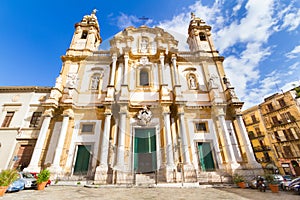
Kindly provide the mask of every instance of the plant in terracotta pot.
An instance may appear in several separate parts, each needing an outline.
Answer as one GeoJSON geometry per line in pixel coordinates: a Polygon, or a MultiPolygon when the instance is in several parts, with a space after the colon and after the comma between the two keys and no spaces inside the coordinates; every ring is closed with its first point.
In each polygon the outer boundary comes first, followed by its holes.
{"type": "Polygon", "coordinates": [[[37,179],[37,185],[38,185],[37,189],[39,190],[43,190],[45,187],[50,177],[50,171],[48,169],[44,169],[38,174],[37,179]]]}
{"type": "Polygon", "coordinates": [[[19,176],[16,170],[10,169],[6,169],[8,170],[2,170],[0,174],[0,196],[3,196],[9,186],[10,185],[16,180],[17,180],[19,176]]]}
{"type": "Polygon", "coordinates": [[[275,175],[270,174],[266,174],[265,177],[266,181],[269,183],[269,187],[272,192],[277,193],[279,192],[279,184],[276,180],[274,176],[275,175]]]}
{"type": "Polygon", "coordinates": [[[233,177],[233,182],[239,186],[241,188],[246,188],[245,178],[241,175],[239,174],[234,174],[233,177]]]}

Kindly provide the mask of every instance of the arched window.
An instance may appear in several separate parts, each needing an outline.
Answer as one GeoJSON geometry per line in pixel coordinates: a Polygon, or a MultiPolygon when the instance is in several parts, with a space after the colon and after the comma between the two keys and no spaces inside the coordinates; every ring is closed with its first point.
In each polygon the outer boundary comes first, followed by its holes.
{"type": "Polygon", "coordinates": [[[93,90],[98,90],[99,89],[100,75],[101,74],[94,74],[91,78],[90,89],[93,90]]]}
{"type": "Polygon", "coordinates": [[[206,37],[204,33],[202,31],[200,34],[199,32],[200,41],[206,41],[206,37]]]}
{"type": "Polygon", "coordinates": [[[143,68],[140,72],[140,78],[139,76],[140,80],[140,84],[138,85],[143,86],[149,86],[149,74],[148,70],[144,69],[143,68]]]}

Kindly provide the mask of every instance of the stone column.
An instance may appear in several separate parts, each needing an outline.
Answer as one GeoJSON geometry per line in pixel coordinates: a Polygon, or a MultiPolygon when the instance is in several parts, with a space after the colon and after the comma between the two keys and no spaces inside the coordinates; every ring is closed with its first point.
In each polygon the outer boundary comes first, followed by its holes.
{"type": "Polygon", "coordinates": [[[232,169],[236,169],[239,165],[236,160],[232,145],[229,133],[227,129],[225,118],[223,114],[219,114],[218,116],[218,120],[220,124],[222,131],[221,130],[221,135],[223,139],[224,144],[223,145],[225,146],[226,152],[227,161],[232,169]]]}
{"type": "Polygon", "coordinates": [[[119,131],[118,140],[117,157],[117,167],[119,170],[123,170],[124,168],[124,159],[125,147],[125,143],[126,125],[126,112],[120,112],[120,116],[119,131]]]}
{"type": "Polygon", "coordinates": [[[172,60],[172,68],[174,79],[174,84],[176,85],[180,84],[178,83],[177,70],[176,57],[173,53],[171,60],[172,60]]]}
{"type": "Polygon", "coordinates": [[[114,53],[112,57],[113,62],[112,65],[112,70],[110,80],[110,85],[114,85],[115,78],[116,66],[117,59],[117,55],[114,53]]]}
{"type": "Polygon", "coordinates": [[[96,167],[95,180],[98,184],[105,183],[107,182],[108,163],[109,144],[111,123],[111,118],[112,114],[110,113],[105,113],[105,122],[104,127],[102,140],[101,145],[100,165],[96,167]]]}
{"type": "Polygon", "coordinates": [[[59,173],[63,170],[62,169],[60,165],[60,161],[63,149],[66,136],[69,122],[69,116],[67,115],[63,115],[63,120],[61,129],[57,145],[54,156],[54,159],[52,164],[50,168],[50,171],[54,173],[59,173]]]}
{"type": "Polygon", "coordinates": [[[123,83],[124,85],[128,85],[128,73],[127,75],[128,71],[128,64],[129,58],[128,53],[125,53],[124,58],[124,68],[123,77],[124,75],[123,79],[123,83]]]}
{"type": "Polygon", "coordinates": [[[32,155],[30,163],[28,167],[24,169],[24,171],[37,172],[41,171],[40,170],[40,168],[39,163],[46,137],[49,128],[50,122],[52,117],[53,109],[49,109],[45,111],[44,116],[45,117],[43,121],[42,125],[37,141],[32,155]]]}
{"type": "Polygon", "coordinates": [[[175,168],[173,152],[173,149],[170,125],[170,114],[169,107],[165,107],[163,112],[164,118],[165,133],[166,147],[166,160],[167,158],[166,165],[166,176],[167,182],[173,182],[174,177],[173,176],[173,172],[175,168]]]}
{"type": "Polygon", "coordinates": [[[161,69],[161,84],[164,84],[164,60],[165,58],[163,53],[160,53],[160,57],[161,69]]]}
{"type": "Polygon", "coordinates": [[[167,164],[167,166],[172,167],[176,166],[174,164],[173,150],[172,141],[170,125],[170,113],[166,113],[165,111],[164,116],[164,122],[165,128],[166,148],[167,164]]]}
{"type": "Polygon", "coordinates": [[[246,129],[241,115],[236,115],[236,118],[242,141],[244,146],[248,161],[248,164],[252,166],[253,167],[257,167],[261,168],[261,165],[256,161],[253,150],[251,146],[251,144],[249,138],[248,138],[246,129]]]}
{"type": "Polygon", "coordinates": [[[189,151],[188,147],[188,143],[186,129],[184,121],[184,114],[185,113],[181,112],[179,114],[178,112],[179,118],[180,135],[181,139],[181,153],[183,157],[183,164],[191,164],[190,159],[189,151]]]}
{"type": "Polygon", "coordinates": [[[108,155],[109,141],[110,135],[111,117],[111,113],[107,113],[105,119],[105,123],[103,132],[103,136],[101,146],[101,150],[100,165],[102,165],[107,166],[108,160],[108,155]]]}

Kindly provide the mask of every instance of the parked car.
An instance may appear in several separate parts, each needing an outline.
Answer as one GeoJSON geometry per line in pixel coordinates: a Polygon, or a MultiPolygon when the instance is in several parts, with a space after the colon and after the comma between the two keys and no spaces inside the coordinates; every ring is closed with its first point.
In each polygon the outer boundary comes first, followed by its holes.
{"type": "Polygon", "coordinates": [[[25,185],[25,189],[30,188],[36,188],[37,186],[37,181],[36,179],[31,173],[27,172],[19,172],[20,176],[20,180],[21,179],[24,181],[25,185]]]}
{"type": "Polygon", "coordinates": [[[19,174],[19,178],[16,180],[10,185],[9,186],[6,191],[7,192],[16,192],[24,189],[25,187],[25,183],[23,179],[22,180],[20,175],[19,174]]]}
{"type": "MultiPolygon", "coordinates": [[[[37,179],[39,173],[35,172],[29,172],[37,179]]],[[[46,187],[50,186],[51,185],[51,181],[50,178],[47,182],[46,187]]]]}
{"type": "Polygon", "coordinates": [[[294,179],[290,182],[288,186],[290,190],[291,190],[297,193],[298,194],[300,194],[300,177],[299,177],[295,179],[294,179]]]}
{"type": "Polygon", "coordinates": [[[274,181],[278,183],[279,184],[284,180],[283,176],[279,174],[273,174],[274,178],[274,181]]]}
{"type": "Polygon", "coordinates": [[[283,175],[282,178],[283,176],[283,180],[279,183],[281,188],[284,190],[289,190],[289,187],[288,186],[292,180],[292,176],[288,175],[283,175]]]}

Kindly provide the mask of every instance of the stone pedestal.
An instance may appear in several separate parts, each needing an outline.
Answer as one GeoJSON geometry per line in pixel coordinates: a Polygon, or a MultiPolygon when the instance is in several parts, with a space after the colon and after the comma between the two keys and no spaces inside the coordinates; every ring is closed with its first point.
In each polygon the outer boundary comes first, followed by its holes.
{"type": "Polygon", "coordinates": [[[114,101],[114,96],[115,90],[114,86],[109,85],[107,88],[107,96],[105,97],[105,101],[114,101]]]}
{"type": "Polygon", "coordinates": [[[176,177],[176,171],[175,166],[166,166],[166,181],[167,183],[171,183],[175,181],[176,177]]]}
{"type": "Polygon", "coordinates": [[[129,96],[128,85],[121,85],[121,94],[119,100],[122,101],[128,101],[129,100],[129,96]]]}
{"type": "Polygon", "coordinates": [[[97,166],[94,179],[94,183],[97,184],[106,184],[108,183],[107,178],[108,180],[108,166],[104,165],[99,165],[101,166],[97,166]]]}
{"type": "Polygon", "coordinates": [[[63,175],[63,171],[62,167],[56,165],[52,165],[52,166],[48,168],[50,172],[51,176],[50,178],[53,179],[55,179],[60,176],[63,175]]]}
{"type": "Polygon", "coordinates": [[[173,91],[175,92],[175,100],[178,101],[184,101],[184,98],[181,91],[181,85],[176,85],[173,87],[173,91]]]}
{"type": "Polygon", "coordinates": [[[184,182],[196,182],[197,180],[197,175],[193,165],[189,164],[184,164],[183,167],[184,178],[184,182]]]}
{"type": "Polygon", "coordinates": [[[131,173],[119,171],[116,171],[115,176],[116,184],[133,184],[134,179],[133,178],[133,174],[131,173]]]}

